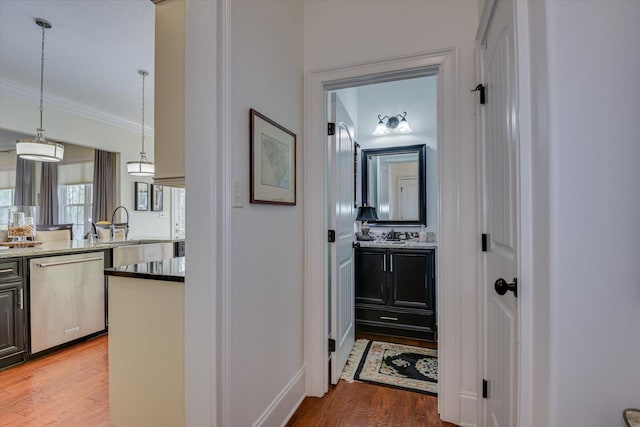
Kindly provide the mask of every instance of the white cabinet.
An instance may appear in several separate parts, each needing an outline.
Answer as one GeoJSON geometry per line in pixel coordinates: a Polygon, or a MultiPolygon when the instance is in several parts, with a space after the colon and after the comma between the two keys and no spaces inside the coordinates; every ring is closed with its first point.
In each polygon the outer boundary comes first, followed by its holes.
{"type": "Polygon", "coordinates": [[[185,0],[165,0],[156,3],[155,56],[155,62],[154,141],[155,183],[169,186],[184,187],[185,167],[184,140],[185,128],[185,0]]]}

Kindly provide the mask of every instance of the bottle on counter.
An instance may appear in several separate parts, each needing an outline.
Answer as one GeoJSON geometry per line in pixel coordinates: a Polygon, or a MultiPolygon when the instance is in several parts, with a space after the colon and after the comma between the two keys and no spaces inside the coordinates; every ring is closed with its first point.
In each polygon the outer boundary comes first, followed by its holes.
{"type": "Polygon", "coordinates": [[[425,225],[421,225],[420,230],[418,234],[420,244],[421,243],[426,243],[427,241],[427,234],[425,225]]]}

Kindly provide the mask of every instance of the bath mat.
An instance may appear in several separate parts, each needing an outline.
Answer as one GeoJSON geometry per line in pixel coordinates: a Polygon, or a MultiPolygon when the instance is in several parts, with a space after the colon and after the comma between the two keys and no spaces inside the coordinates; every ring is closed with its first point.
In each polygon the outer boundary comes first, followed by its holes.
{"type": "Polygon", "coordinates": [[[432,395],[437,395],[438,389],[438,361],[437,350],[398,344],[360,339],[355,344],[341,378],[348,382],[357,381],[365,382],[432,395]]]}

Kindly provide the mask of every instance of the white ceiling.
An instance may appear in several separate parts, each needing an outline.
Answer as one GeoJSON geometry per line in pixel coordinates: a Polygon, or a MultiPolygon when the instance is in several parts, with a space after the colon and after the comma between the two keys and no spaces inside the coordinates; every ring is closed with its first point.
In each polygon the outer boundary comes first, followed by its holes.
{"type": "MultiPolygon", "coordinates": [[[[145,124],[153,127],[153,97],[155,8],[150,0],[0,0],[0,77],[5,85],[9,81],[29,86],[39,92],[40,68],[41,30],[33,21],[37,17],[49,20],[54,28],[46,30],[45,53],[45,96],[51,94],[134,123],[140,123],[141,111],[142,81],[136,70],[143,69],[150,71],[150,76],[146,79],[145,124]]],[[[45,104],[45,125],[46,129],[46,108],[45,104]]]]}

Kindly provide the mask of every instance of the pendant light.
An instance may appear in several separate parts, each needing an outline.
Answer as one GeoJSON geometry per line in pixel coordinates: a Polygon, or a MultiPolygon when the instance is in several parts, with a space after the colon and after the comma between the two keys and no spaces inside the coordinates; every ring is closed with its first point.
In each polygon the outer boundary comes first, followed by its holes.
{"type": "Polygon", "coordinates": [[[42,28],[41,68],[40,91],[40,125],[36,132],[36,139],[18,139],[16,145],[16,154],[21,158],[28,160],[32,160],[46,162],[58,162],[62,161],[64,153],[64,147],[60,144],[46,141],[42,124],[43,120],[43,88],[45,32],[46,29],[50,29],[52,26],[50,22],[40,18],[36,18],[35,23],[42,28]]]}
{"type": "Polygon", "coordinates": [[[153,176],[155,172],[155,168],[154,163],[147,161],[146,154],[144,148],[144,139],[145,135],[144,120],[144,107],[145,101],[144,97],[145,89],[145,77],[148,76],[148,72],[144,70],[138,70],[138,73],[142,78],[142,135],[141,139],[142,145],[142,150],[140,153],[140,160],[132,161],[127,162],[127,170],[130,175],[139,176],[153,176]]]}

